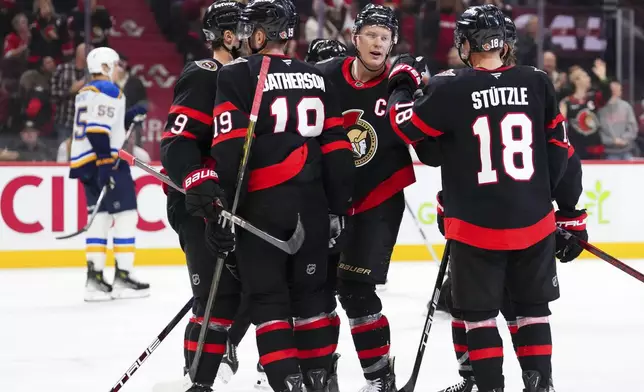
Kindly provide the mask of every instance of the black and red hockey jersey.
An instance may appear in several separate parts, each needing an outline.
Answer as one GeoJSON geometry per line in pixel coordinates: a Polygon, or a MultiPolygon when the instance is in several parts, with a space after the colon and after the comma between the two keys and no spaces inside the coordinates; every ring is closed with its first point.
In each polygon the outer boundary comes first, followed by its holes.
{"type": "Polygon", "coordinates": [[[601,159],[604,153],[604,146],[601,139],[600,132],[600,121],[598,116],[598,112],[606,103],[610,97],[610,84],[607,80],[599,83],[599,88],[595,90],[590,90],[583,99],[577,99],[572,95],[564,98],[562,102],[566,109],[566,117],[569,127],[569,134],[570,142],[581,159],[601,159]]]}
{"type": "Polygon", "coordinates": [[[186,176],[193,171],[203,166],[210,156],[210,148],[213,136],[213,121],[212,112],[214,107],[218,74],[222,64],[213,59],[206,59],[187,63],[174,87],[174,96],[160,145],[163,168],[175,184],[182,184],[186,176]]]}
{"type": "Polygon", "coordinates": [[[393,129],[406,141],[416,141],[428,137],[440,137],[443,155],[442,174],[446,237],[480,248],[495,250],[525,249],[555,231],[555,221],[552,203],[552,193],[565,171],[568,158],[568,143],[554,88],[544,72],[533,67],[516,66],[489,70],[467,68],[458,70],[448,70],[431,78],[423,97],[414,102],[411,91],[396,89],[389,100],[390,116],[393,129]]]}
{"type": "MultiPolygon", "coordinates": [[[[354,172],[350,145],[342,125],[342,119],[331,84],[327,82],[319,70],[307,63],[283,56],[271,55],[271,62],[262,97],[250,155],[247,191],[253,192],[275,187],[296,178],[322,176],[331,212],[337,214],[345,214],[350,204],[354,172]]],[[[214,113],[214,133],[211,145],[211,154],[215,161],[215,169],[225,190],[234,188],[242,155],[242,149],[261,66],[263,55],[254,55],[244,59],[238,59],[220,69],[214,113]]]]}
{"type": "Polygon", "coordinates": [[[366,211],[377,206],[416,181],[410,154],[407,146],[393,132],[388,120],[386,109],[388,96],[387,87],[388,69],[375,79],[364,83],[355,80],[351,73],[351,66],[356,57],[342,57],[321,62],[316,65],[333,84],[337,94],[334,98],[340,105],[348,138],[351,143],[356,170],[356,180],[351,215],[366,211]]]}

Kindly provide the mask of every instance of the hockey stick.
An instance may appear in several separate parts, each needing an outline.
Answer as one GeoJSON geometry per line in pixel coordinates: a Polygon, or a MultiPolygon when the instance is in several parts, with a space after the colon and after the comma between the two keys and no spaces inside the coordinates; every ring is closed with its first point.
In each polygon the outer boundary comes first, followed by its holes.
{"type": "MultiPolygon", "coordinates": [[[[86,225],[78,231],[73,233],[57,237],[55,239],[59,240],[72,238],[86,232],[91,226],[99,210],[101,204],[104,198],[107,193],[108,185],[106,184],[102,189],[97,199],[96,206],[93,210],[89,217],[86,225]]],[[[133,130],[134,126],[134,122],[132,122],[129,127],[127,131],[125,136],[124,143],[127,142],[133,130]]],[[[119,157],[116,162],[113,170],[118,167],[121,159],[119,153],[119,157]]]]}
{"type": "Polygon", "coordinates": [[[449,253],[451,240],[447,240],[437,276],[431,304],[428,310],[425,323],[412,373],[408,382],[398,391],[403,392],[413,392],[418,378],[421,365],[429,334],[433,321],[433,316],[437,307],[441,289],[449,261],[449,253]]]}
{"type": "Polygon", "coordinates": [[[424,241],[430,255],[435,263],[438,263],[438,258],[433,248],[433,246],[428,240],[421,225],[414,212],[406,197],[405,198],[405,205],[408,212],[411,216],[420,234],[424,241]]]}
{"type": "MultiPolygon", "coordinates": [[[[242,156],[237,176],[235,193],[231,213],[234,215],[237,209],[247,166],[249,160],[254,133],[264,88],[271,60],[269,56],[264,56],[262,60],[257,86],[256,86],[248,125],[243,147],[242,156]]],[[[206,333],[209,328],[210,317],[218,288],[219,281],[227,254],[219,254],[217,260],[209,294],[204,313],[204,317],[200,331],[196,351],[189,370],[190,378],[194,384],[198,372],[205,343],[206,333]]],[[[225,219],[222,225],[229,224],[225,219]]],[[[230,223],[233,230],[232,223],[230,223]]]]}
{"type": "MultiPolygon", "coordinates": [[[[285,241],[279,239],[255,227],[251,223],[236,215],[231,214],[229,211],[222,211],[222,216],[231,221],[236,225],[283,251],[288,254],[294,254],[300,249],[305,237],[304,229],[298,217],[297,225],[292,237],[285,241]]],[[[134,157],[126,151],[122,150],[118,152],[121,159],[127,162],[131,165],[138,167],[167,185],[180,192],[185,194],[184,190],[173,182],[170,178],[159,172],[150,166],[134,157]]]]}
{"type": "Polygon", "coordinates": [[[118,392],[123,386],[141,366],[145,360],[147,360],[154,351],[176,326],[192,307],[195,298],[190,298],[190,299],[177,314],[159,334],[156,339],[152,342],[136,360],[121,377],[117,383],[112,388],[109,392],[118,392]]]}
{"type": "Polygon", "coordinates": [[[619,260],[580,238],[562,228],[557,228],[558,234],[563,236],[566,240],[570,240],[571,238],[578,243],[580,247],[602,260],[607,262],[617,268],[644,283],[644,274],[638,271],[619,260]]]}

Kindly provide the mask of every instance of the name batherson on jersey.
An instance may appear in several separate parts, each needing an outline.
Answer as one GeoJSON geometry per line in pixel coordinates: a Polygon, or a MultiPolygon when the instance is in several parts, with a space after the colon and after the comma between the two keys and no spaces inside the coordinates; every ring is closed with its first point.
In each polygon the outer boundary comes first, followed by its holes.
{"type": "Polygon", "coordinates": [[[125,141],[125,98],[116,84],[105,80],[97,80],[89,83],[80,90],[76,97],[75,104],[75,112],[70,162],[70,177],[77,178],[93,173],[98,165],[107,164],[113,164],[118,156],[118,152],[125,141]]]}

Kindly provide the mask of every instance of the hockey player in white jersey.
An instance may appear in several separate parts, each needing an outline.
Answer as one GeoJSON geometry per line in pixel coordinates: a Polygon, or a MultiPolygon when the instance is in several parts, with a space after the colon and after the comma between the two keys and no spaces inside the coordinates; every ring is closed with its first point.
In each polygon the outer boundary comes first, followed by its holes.
{"type": "Polygon", "coordinates": [[[140,282],[132,276],[135,246],[135,234],[138,217],[134,182],[127,164],[118,160],[118,151],[125,142],[125,97],[117,86],[112,80],[114,71],[119,60],[118,54],[110,48],[103,47],[94,49],[87,55],[87,66],[92,79],[78,92],[75,101],[75,113],[74,130],[71,147],[70,170],[70,177],[79,179],[83,184],[88,207],[88,214],[92,213],[94,208],[100,208],[86,235],[87,278],[85,294],[85,301],[98,301],[122,298],[143,297],[149,295],[149,284],[140,282]],[[116,261],[115,276],[112,285],[105,281],[103,271],[105,264],[108,233],[113,223],[113,248],[116,261]],[[97,205],[99,195],[105,186],[107,191],[101,203],[97,205]]]}

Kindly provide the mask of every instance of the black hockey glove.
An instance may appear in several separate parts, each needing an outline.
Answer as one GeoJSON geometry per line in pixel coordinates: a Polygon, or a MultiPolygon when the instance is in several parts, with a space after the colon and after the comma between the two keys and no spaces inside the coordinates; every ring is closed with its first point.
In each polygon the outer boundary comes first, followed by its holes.
{"type": "Polygon", "coordinates": [[[442,205],[443,203],[442,194],[442,190],[438,192],[436,197],[437,201],[437,210],[436,212],[438,229],[443,236],[445,236],[444,219],[444,210],[442,205]]]}
{"type": "Polygon", "coordinates": [[[216,172],[210,168],[200,168],[187,175],[183,182],[183,187],[186,191],[185,202],[187,212],[192,215],[202,217],[209,221],[218,221],[221,211],[227,209],[227,205],[224,192],[218,183],[218,177],[216,172]]]}
{"type": "Polygon", "coordinates": [[[349,230],[348,231],[348,226],[349,220],[347,216],[331,214],[329,214],[330,227],[329,240],[329,248],[332,254],[333,253],[341,252],[346,244],[349,230]]]}
{"type": "Polygon", "coordinates": [[[428,75],[426,62],[422,56],[414,57],[408,54],[400,55],[393,64],[389,75],[388,90],[389,94],[399,87],[406,87],[413,93],[417,90],[423,88],[423,76],[428,75]]]}
{"type": "Polygon", "coordinates": [[[226,258],[227,254],[234,251],[236,242],[236,236],[231,222],[220,216],[219,221],[207,221],[206,226],[205,235],[206,245],[213,255],[226,258]]]}
{"type": "Polygon", "coordinates": [[[571,211],[556,211],[556,220],[557,226],[570,232],[574,236],[567,239],[566,237],[560,234],[556,233],[556,256],[563,263],[569,262],[577,258],[583,250],[579,245],[576,239],[588,240],[588,234],[586,228],[587,215],[586,210],[575,210],[571,211]]]}

